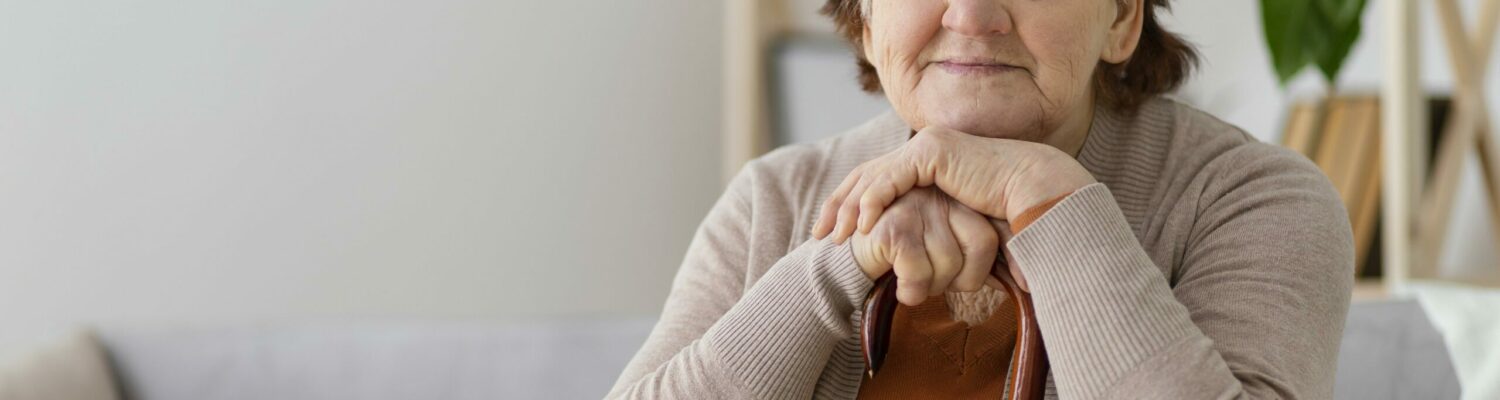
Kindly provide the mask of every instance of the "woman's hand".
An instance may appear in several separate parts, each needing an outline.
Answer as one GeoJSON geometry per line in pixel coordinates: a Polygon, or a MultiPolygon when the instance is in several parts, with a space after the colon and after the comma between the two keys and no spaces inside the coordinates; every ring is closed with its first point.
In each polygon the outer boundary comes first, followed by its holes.
{"type": "Polygon", "coordinates": [[[897,299],[908,306],[918,305],[930,296],[950,291],[974,291],[993,279],[989,274],[1000,248],[1000,237],[989,219],[935,189],[919,188],[907,193],[892,203],[884,218],[868,233],[854,234],[852,245],[856,260],[869,278],[874,280],[894,268],[898,286],[897,299]]]}
{"type": "Polygon", "coordinates": [[[904,194],[918,187],[934,186],[964,205],[991,218],[1007,221],[1029,208],[1056,197],[1070,193],[1095,181],[1091,174],[1069,155],[1047,144],[1015,140],[980,137],[947,129],[930,127],[923,130],[897,150],[856,167],[824,204],[813,233],[818,239],[833,233],[835,242],[841,243],[854,232],[868,233],[890,205],[904,194]]]}
{"type": "MultiPolygon", "coordinates": [[[[990,218],[989,221],[993,226],[1000,238],[1000,249],[1005,258],[1005,265],[1014,281],[1021,290],[1025,292],[1030,292],[1028,283],[1022,274],[1016,262],[1009,251],[1005,251],[1005,246],[1014,236],[1013,232],[1008,221],[990,218]]],[[[991,277],[987,283],[996,289],[1003,290],[1000,282],[992,277],[991,277]]]]}

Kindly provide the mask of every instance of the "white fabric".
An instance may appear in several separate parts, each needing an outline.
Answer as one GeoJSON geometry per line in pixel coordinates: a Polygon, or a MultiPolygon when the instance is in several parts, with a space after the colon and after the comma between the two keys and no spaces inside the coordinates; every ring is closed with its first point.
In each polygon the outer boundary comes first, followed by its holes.
{"type": "Polygon", "coordinates": [[[1410,291],[1424,308],[1429,318],[1445,340],[1462,389],[1462,399],[1500,399],[1500,290],[1476,288],[1452,284],[1423,282],[1410,284],[1410,291]]]}

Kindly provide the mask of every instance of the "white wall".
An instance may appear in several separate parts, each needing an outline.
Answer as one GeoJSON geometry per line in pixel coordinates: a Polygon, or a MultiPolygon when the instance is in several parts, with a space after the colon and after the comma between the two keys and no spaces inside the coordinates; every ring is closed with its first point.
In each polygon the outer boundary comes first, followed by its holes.
{"type": "Polygon", "coordinates": [[[718,2],[653,0],[572,2],[493,0],[354,1],[350,0],[185,1],[0,0],[0,317],[0,333],[75,322],[142,323],[290,320],[310,318],[492,318],[657,312],[694,227],[719,193],[721,6],[718,2]]]}

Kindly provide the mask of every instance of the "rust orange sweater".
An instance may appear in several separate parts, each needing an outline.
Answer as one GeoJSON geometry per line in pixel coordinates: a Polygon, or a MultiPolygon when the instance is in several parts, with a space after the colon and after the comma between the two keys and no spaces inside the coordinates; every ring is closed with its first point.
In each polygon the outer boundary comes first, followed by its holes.
{"type": "Polygon", "coordinates": [[[898,306],[892,320],[892,335],[885,365],[873,379],[866,375],[859,388],[858,399],[977,398],[1001,398],[1016,334],[1016,313],[1012,307],[997,307],[991,316],[981,324],[972,326],[952,318],[945,295],[937,295],[914,307],[898,306]]]}

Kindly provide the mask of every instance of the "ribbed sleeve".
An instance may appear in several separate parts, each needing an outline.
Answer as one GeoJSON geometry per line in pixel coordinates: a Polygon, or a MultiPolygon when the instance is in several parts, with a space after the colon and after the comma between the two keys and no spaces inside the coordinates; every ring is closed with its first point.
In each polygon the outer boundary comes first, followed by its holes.
{"type": "Polygon", "coordinates": [[[855,333],[849,318],[873,284],[856,263],[849,248],[850,244],[836,245],[826,240],[809,241],[770,271],[722,321],[709,331],[705,338],[729,372],[758,398],[771,399],[810,399],[817,380],[837,342],[855,333]]]}
{"type": "Polygon", "coordinates": [[[839,246],[826,239],[807,241],[777,263],[703,336],[650,373],[611,394],[611,398],[719,398],[800,399],[811,398],[815,386],[837,343],[855,333],[849,319],[872,284],[854,260],[849,242],[839,246]]]}
{"type": "Polygon", "coordinates": [[[1061,398],[1102,399],[1104,390],[1129,371],[1173,342],[1194,333],[1195,329],[1186,309],[1176,300],[1161,273],[1141,248],[1107,188],[1103,184],[1095,183],[1078,190],[1053,207],[1039,220],[1013,238],[1008,247],[1029,283],[1045,342],[1061,398]]]}
{"type": "Polygon", "coordinates": [[[1353,251],[1346,210],[1326,179],[1307,161],[1273,145],[1251,144],[1224,153],[1207,165],[1195,200],[1180,206],[1192,211],[1189,225],[1171,228],[1183,241],[1178,253],[1182,268],[1162,268],[1144,250],[1108,187],[1099,182],[1082,188],[1060,202],[1006,245],[1031,286],[1041,329],[1060,398],[1331,398],[1333,373],[1352,281],[1353,251]]]}

